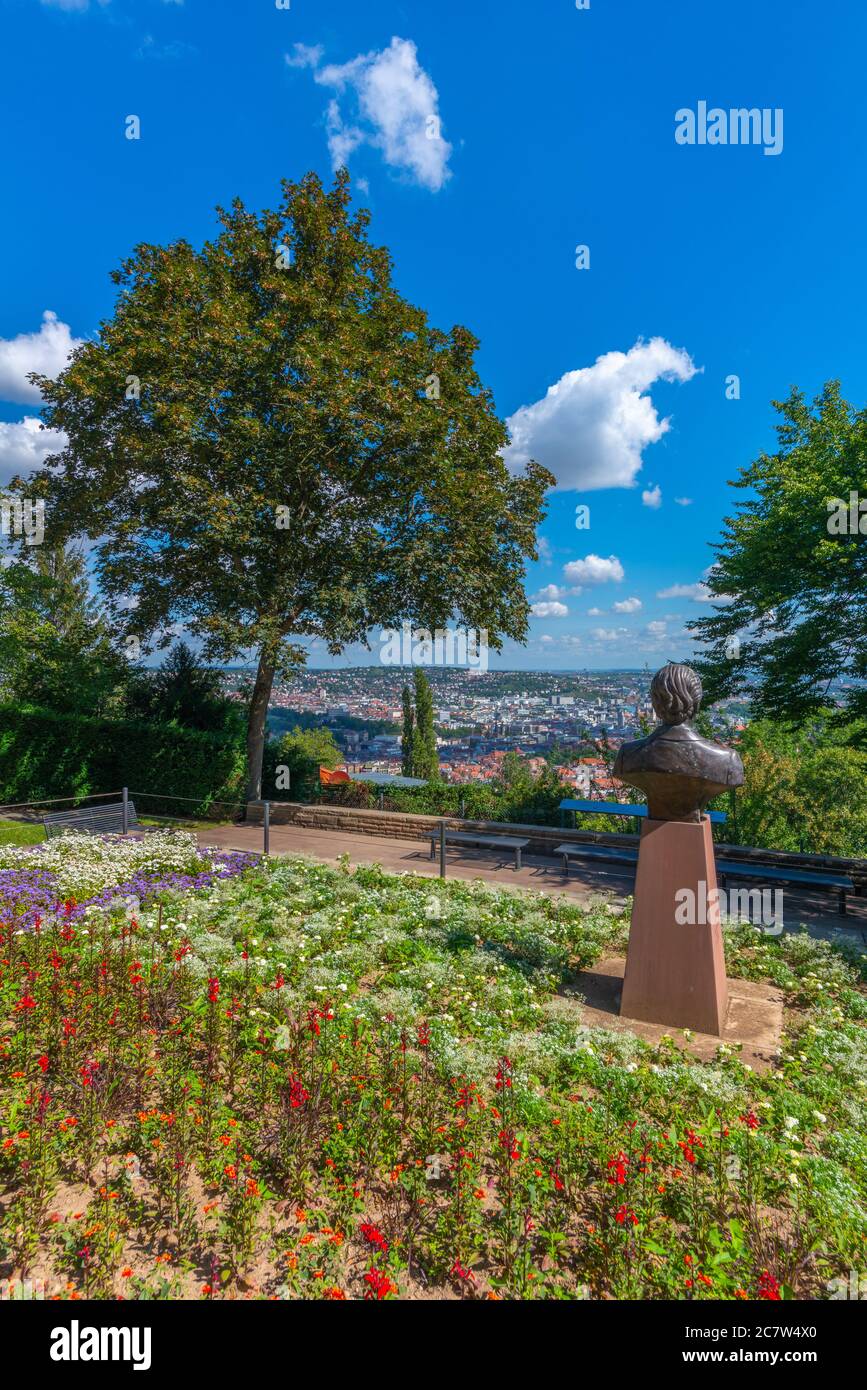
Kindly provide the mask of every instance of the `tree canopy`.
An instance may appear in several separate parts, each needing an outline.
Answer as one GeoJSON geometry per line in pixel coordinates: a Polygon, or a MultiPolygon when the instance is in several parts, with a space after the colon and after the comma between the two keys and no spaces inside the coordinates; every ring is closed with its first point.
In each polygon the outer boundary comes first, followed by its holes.
{"type": "Polygon", "coordinates": [[[441,332],[393,287],[390,253],[368,241],[369,213],[352,209],[346,170],[327,191],[312,173],[298,183],[284,182],[278,208],[255,213],[238,200],[219,212],[219,234],[197,251],[188,241],[138,245],[112,277],[120,292],[112,315],[55,380],[33,376],[44,396],[44,422],[69,440],[27,490],[44,498],[53,539],[87,535],[94,543],[95,571],[117,634],[159,647],[169,645],[177,623],[201,641],[204,661],[226,662],[251,653],[257,666],[247,729],[248,799],[259,797],[266,713],[273,681],[305,658],[298,639],[319,638],[333,652],[408,617],[430,628],[453,622],[486,629],[490,647],[525,636],[529,608],[523,586],[525,559],[536,558],[536,533],[551,475],[534,463],[511,477],[500,454],[508,435],[475,368],[476,339],[464,326],[441,332]]]}
{"type": "Polygon", "coordinates": [[[773,403],[783,419],[777,426],[778,450],[760,455],[731,485],[752,492],[725,521],[723,534],[708,581],[714,612],[688,625],[707,647],[699,666],[709,700],[749,691],[756,714],[799,722],[828,704],[832,682],[848,683],[842,694],[845,719],[867,715],[867,541],[857,522],[854,530],[832,527],[843,500],[848,510],[851,493],[867,498],[867,411],[857,410],[843,399],[838,382],[830,382],[810,405],[797,389],[783,402],[773,403]]]}

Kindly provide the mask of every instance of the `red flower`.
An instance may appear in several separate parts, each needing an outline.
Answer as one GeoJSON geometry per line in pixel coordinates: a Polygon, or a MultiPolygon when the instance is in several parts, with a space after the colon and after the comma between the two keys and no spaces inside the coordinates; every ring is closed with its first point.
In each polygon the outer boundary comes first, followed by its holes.
{"type": "Polygon", "coordinates": [[[628,1220],[634,1225],[638,1225],[638,1219],[633,1211],[624,1204],[622,1204],[615,1214],[615,1218],[618,1224],[625,1225],[628,1220]]]}
{"type": "Polygon", "coordinates": [[[16,1012],[22,1012],[30,1010],[36,1007],[36,1002],[29,993],[25,993],[15,1007],[16,1012]]]}
{"type": "Polygon", "coordinates": [[[92,1086],[94,1077],[99,1068],[99,1062],[93,1061],[89,1061],[79,1068],[79,1072],[82,1080],[82,1085],[86,1088],[92,1086]]]}
{"type": "Polygon", "coordinates": [[[507,1057],[503,1057],[500,1061],[499,1067],[496,1076],[495,1088],[498,1090],[512,1088],[513,1083],[511,1077],[512,1064],[507,1057]]]}
{"type": "Polygon", "coordinates": [[[43,1073],[47,1072],[49,1065],[49,1060],[48,1056],[43,1054],[38,1059],[38,1063],[43,1073]]]}
{"type": "Polygon", "coordinates": [[[622,1151],[609,1161],[607,1165],[609,1172],[607,1181],[611,1185],[622,1185],[626,1183],[628,1166],[629,1161],[622,1151]]]}
{"type": "Polygon", "coordinates": [[[779,1282],[766,1269],[761,1272],[758,1282],[758,1298],[761,1300],[772,1301],[781,1301],[781,1295],[779,1282]]]}
{"type": "Polygon", "coordinates": [[[397,1292],[397,1287],[384,1272],[378,1270],[373,1266],[364,1274],[364,1282],[369,1286],[365,1293],[365,1299],[374,1299],[381,1301],[387,1298],[391,1294],[397,1292]]]}
{"type": "Polygon", "coordinates": [[[457,1278],[469,1283],[475,1283],[475,1274],[468,1268],[464,1268],[458,1259],[456,1259],[450,1273],[457,1278]]]}
{"type": "Polygon", "coordinates": [[[293,1076],[290,1081],[290,1090],[289,1095],[291,1108],[300,1108],[309,1098],[309,1093],[302,1084],[299,1078],[293,1076]]]}
{"type": "Polygon", "coordinates": [[[740,1116],[741,1121],[749,1130],[757,1130],[760,1126],[760,1121],[755,1112],[751,1111],[740,1116]]]}
{"type": "Polygon", "coordinates": [[[368,1243],[378,1248],[386,1255],[389,1249],[389,1242],[375,1226],[370,1223],[363,1223],[360,1228],[361,1234],[368,1243]]]}
{"type": "Polygon", "coordinates": [[[514,1130],[509,1129],[505,1129],[500,1131],[498,1136],[500,1147],[508,1153],[509,1158],[516,1160],[520,1158],[520,1151],[514,1130]]]}
{"type": "Polygon", "coordinates": [[[208,998],[211,1003],[217,1003],[219,992],[219,981],[216,977],[208,979],[208,998]]]}
{"type": "Polygon", "coordinates": [[[428,1024],[419,1024],[417,1030],[417,1043],[420,1048],[425,1048],[429,1045],[430,1039],[430,1030],[428,1024]]]}

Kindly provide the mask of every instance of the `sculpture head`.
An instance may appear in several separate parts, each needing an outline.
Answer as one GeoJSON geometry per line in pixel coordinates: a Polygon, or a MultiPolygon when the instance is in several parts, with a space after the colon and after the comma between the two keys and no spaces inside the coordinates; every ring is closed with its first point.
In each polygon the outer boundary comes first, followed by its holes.
{"type": "Polygon", "coordinates": [[[670,663],[658,671],[652,681],[650,691],[652,706],[658,718],[666,725],[677,725],[694,720],[699,709],[703,692],[699,677],[693,669],[684,664],[670,663]]]}

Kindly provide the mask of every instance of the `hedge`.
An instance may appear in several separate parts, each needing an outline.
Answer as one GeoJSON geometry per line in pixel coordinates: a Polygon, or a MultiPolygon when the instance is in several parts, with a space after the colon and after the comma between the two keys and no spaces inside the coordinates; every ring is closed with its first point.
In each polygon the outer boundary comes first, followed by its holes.
{"type": "MultiPolygon", "coordinates": [[[[111,792],[126,786],[138,794],[138,814],[203,814],[214,800],[239,805],[244,791],[245,751],[241,744],[225,737],[164,725],[133,721],[112,721],[82,716],[61,715],[40,707],[0,705],[0,802],[5,804],[111,792]],[[185,798],[175,802],[164,798],[185,798]]],[[[230,807],[216,808],[217,814],[231,815],[230,807]]]]}

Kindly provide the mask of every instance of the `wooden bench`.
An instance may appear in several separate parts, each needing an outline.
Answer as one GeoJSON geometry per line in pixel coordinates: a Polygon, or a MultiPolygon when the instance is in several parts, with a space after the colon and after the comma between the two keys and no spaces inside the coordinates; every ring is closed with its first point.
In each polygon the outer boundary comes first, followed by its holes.
{"type": "MultiPolygon", "coordinates": [[[[529,839],[520,839],[515,837],[499,836],[445,830],[445,844],[460,844],[482,848],[499,849],[513,851],[515,855],[515,870],[521,870],[521,850],[530,843],[529,839]]],[[[434,859],[440,840],[440,831],[431,832],[431,851],[430,858],[434,859]]]]}
{"type": "Polygon", "coordinates": [[[554,848],[553,853],[563,859],[563,875],[568,877],[570,858],[590,858],[612,863],[637,864],[639,850],[623,847],[569,842],[554,848]]]}
{"type": "Polygon", "coordinates": [[[828,871],[801,870],[792,868],[766,866],[730,860],[719,860],[716,865],[719,886],[725,889],[727,878],[749,878],[775,882],[830,887],[839,893],[839,911],[843,916],[847,914],[846,893],[854,890],[853,880],[845,875],[828,871]]]}
{"type": "MultiPolygon", "coordinates": [[[[47,838],[55,837],[67,829],[94,835],[112,833],[123,833],[123,802],[113,802],[97,807],[86,807],[46,814],[42,819],[47,838]]],[[[127,828],[140,827],[133,801],[127,801],[127,828]]]]}

